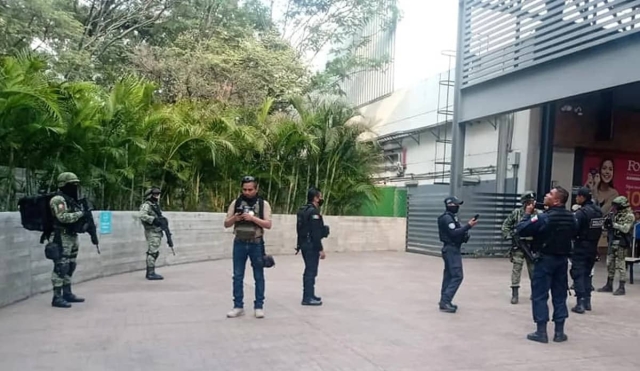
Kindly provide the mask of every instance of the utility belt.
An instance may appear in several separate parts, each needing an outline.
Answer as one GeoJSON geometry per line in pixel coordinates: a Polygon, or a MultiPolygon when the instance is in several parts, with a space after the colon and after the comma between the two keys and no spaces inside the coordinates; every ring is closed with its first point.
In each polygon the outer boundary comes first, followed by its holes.
{"type": "Polygon", "coordinates": [[[245,238],[236,236],[234,240],[246,243],[261,243],[263,240],[263,236],[256,237],[250,238],[245,238]]]}

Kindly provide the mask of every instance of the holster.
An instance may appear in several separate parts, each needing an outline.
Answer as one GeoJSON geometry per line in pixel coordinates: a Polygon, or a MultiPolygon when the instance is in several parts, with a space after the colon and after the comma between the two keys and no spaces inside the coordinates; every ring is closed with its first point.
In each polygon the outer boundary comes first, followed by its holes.
{"type": "Polygon", "coordinates": [[[45,245],[45,250],[44,250],[46,258],[55,262],[60,260],[62,257],[63,248],[62,247],[62,243],[60,235],[60,232],[57,228],[54,233],[54,239],[50,242],[45,245]]]}

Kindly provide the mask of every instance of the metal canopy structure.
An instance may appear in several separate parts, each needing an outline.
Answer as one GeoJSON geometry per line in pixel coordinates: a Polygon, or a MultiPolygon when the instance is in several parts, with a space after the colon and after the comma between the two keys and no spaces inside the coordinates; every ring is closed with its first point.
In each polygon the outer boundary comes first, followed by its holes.
{"type": "Polygon", "coordinates": [[[562,98],[586,93],[626,83],[640,79],[640,71],[636,66],[640,53],[640,0],[460,0],[458,51],[462,51],[460,64],[455,80],[460,80],[459,89],[462,98],[459,107],[460,122],[467,121],[529,107],[562,98]]]}
{"type": "Polygon", "coordinates": [[[617,86],[640,80],[640,69],[636,67],[640,57],[640,0],[459,0],[457,51],[461,51],[456,62],[452,163],[451,168],[451,193],[460,190],[463,166],[465,122],[539,106],[561,99],[617,86]]]}

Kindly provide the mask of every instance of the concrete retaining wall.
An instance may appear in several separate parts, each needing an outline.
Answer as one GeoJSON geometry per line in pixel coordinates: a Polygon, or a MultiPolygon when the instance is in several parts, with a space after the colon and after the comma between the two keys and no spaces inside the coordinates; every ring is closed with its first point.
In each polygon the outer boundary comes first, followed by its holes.
{"type": "MultiPolygon", "coordinates": [[[[51,280],[52,262],[44,257],[44,245],[39,243],[40,232],[30,232],[21,227],[19,213],[0,212],[0,307],[29,297],[35,294],[51,290],[51,280]]],[[[73,278],[74,283],[116,274],[145,269],[146,245],[141,224],[136,217],[137,212],[112,212],[112,233],[99,235],[101,255],[98,255],[87,234],[81,235],[77,269],[73,278]]],[[[217,259],[230,259],[233,237],[232,230],[223,228],[224,213],[202,213],[166,212],[173,234],[176,256],[172,255],[164,238],[157,264],[161,266],[217,259]]],[[[405,251],[406,218],[324,216],[325,223],[331,226],[331,235],[322,242],[327,252],[366,251],[405,251]]],[[[265,239],[267,253],[274,255],[295,254],[295,215],[273,215],[273,229],[266,232],[265,239]]],[[[94,218],[98,226],[100,212],[94,210],[94,218]]]]}

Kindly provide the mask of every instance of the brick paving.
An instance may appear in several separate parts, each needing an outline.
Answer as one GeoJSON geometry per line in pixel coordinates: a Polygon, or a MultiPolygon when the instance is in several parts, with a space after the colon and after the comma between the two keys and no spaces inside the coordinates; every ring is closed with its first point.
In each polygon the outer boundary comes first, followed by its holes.
{"type": "MultiPolygon", "coordinates": [[[[159,273],[165,275],[165,281],[149,282],[138,272],[105,278],[76,285],[75,292],[88,300],[67,310],[51,308],[49,293],[0,309],[0,371],[49,370],[73,371],[124,370],[387,370],[533,370],[562,368],[586,371],[608,368],[618,371],[640,369],[640,322],[637,317],[640,304],[640,285],[628,285],[627,296],[614,298],[611,294],[594,293],[592,312],[584,315],[570,314],[566,328],[570,340],[564,343],[537,344],[524,339],[533,329],[528,287],[523,289],[521,304],[510,305],[510,263],[505,259],[465,259],[465,280],[454,302],[460,306],[457,314],[440,313],[437,308],[442,268],[441,259],[416,253],[333,253],[321,262],[317,288],[325,303],[321,308],[300,306],[302,261],[301,256],[278,256],[276,268],[267,270],[265,319],[257,319],[252,316],[253,285],[250,268],[245,281],[245,316],[233,319],[224,317],[231,306],[231,261],[216,261],[160,268],[159,273]]],[[[596,286],[602,286],[605,280],[602,261],[598,266],[596,286]]],[[[529,286],[526,272],[522,283],[529,286]]]]}

